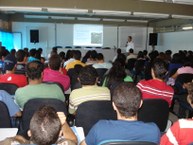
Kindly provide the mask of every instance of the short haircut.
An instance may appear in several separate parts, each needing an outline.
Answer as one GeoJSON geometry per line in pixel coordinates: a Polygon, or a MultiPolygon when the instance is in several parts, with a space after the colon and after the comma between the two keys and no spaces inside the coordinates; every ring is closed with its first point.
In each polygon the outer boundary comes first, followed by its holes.
{"type": "Polygon", "coordinates": [[[55,70],[59,70],[61,65],[61,59],[59,55],[55,54],[53,56],[52,54],[50,58],[49,59],[49,65],[50,69],[55,70]]]}
{"type": "Polygon", "coordinates": [[[104,57],[102,53],[98,53],[97,56],[97,60],[104,60],[104,57]]]}
{"type": "Polygon", "coordinates": [[[154,72],[155,76],[155,77],[163,80],[165,79],[168,67],[168,65],[164,60],[157,58],[153,61],[152,68],[154,72]]]}
{"type": "Polygon", "coordinates": [[[36,51],[36,49],[34,48],[30,50],[29,53],[30,56],[35,57],[36,51]]]}
{"type": "Polygon", "coordinates": [[[140,90],[132,83],[128,83],[122,82],[124,83],[120,83],[115,89],[112,96],[112,100],[117,108],[121,116],[123,116],[127,118],[132,117],[136,115],[137,115],[138,109],[139,109],[142,98],[142,96],[140,90]]]}
{"type": "Polygon", "coordinates": [[[94,85],[96,82],[96,80],[98,76],[96,69],[91,66],[86,66],[82,68],[79,74],[80,83],[83,85],[94,85]]]}
{"type": "Polygon", "coordinates": [[[26,71],[28,78],[32,80],[39,79],[41,78],[41,73],[43,72],[44,66],[40,61],[31,61],[33,62],[29,62],[26,66],[26,71]]]}
{"type": "Polygon", "coordinates": [[[81,51],[77,50],[75,50],[74,52],[73,50],[73,55],[74,59],[79,60],[81,59],[81,51]]]}
{"type": "Polygon", "coordinates": [[[17,51],[16,54],[16,58],[18,62],[20,62],[24,61],[24,58],[28,56],[27,55],[25,51],[21,49],[17,51]]]}
{"type": "Polygon", "coordinates": [[[60,119],[59,118],[56,111],[53,107],[49,106],[44,106],[39,109],[39,110],[35,112],[30,122],[31,139],[34,144],[43,145],[49,145],[53,144],[57,141],[61,127],[60,119]]]}
{"type": "Polygon", "coordinates": [[[133,53],[134,51],[131,47],[129,50],[129,53],[133,53]]]}

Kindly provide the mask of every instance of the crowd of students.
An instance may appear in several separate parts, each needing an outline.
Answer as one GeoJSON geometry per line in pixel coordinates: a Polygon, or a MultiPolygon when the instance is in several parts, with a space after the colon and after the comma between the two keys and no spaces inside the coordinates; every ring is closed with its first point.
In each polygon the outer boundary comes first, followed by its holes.
{"type": "MultiPolygon", "coordinates": [[[[193,134],[192,119],[184,119],[180,120],[176,123],[161,137],[158,127],[153,123],[144,123],[137,120],[137,112],[143,103],[143,99],[154,99],[158,98],[166,100],[169,106],[171,106],[175,90],[173,86],[178,75],[185,73],[193,74],[193,51],[180,51],[174,54],[169,50],[165,52],[152,51],[148,55],[148,51],[141,51],[135,54],[133,48],[126,54],[122,54],[120,49],[117,50],[117,54],[112,62],[105,62],[103,54],[99,53],[95,50],[89,51],[82,58],[80,50],[68,50],[66,54],[63,52],[58,53],[55,47],[50,54],[48,61],[41,57],[42,49],[32,49],[28,52],[27,48],[16,51],[9,52],[3,47],[0,49],[1,69],[0,83],[12,83],[17,85],[18,87],[14,96],[10,96],[7,92],[0,90],[0,100],[4,102],[7,106],[11,117],[21,117],[23,108],[28,100],[38,98],[51,98],[58,99],[65,102],[67,98],[64,92],[71,88],[71,92],[69,96],[69,114],[76,115],[76,111],[79,105],[84,102],[94,100],[107,100],[112,101],[113,107],[117,114],[117,121],[99,121],[90,131],[83,142],[80,144],[95,145],[110,140],[120,140],[147,141],[162,145],[173,144],[188,144],[193,142],[193,134]],[[100,80],[100,85],[98,82],[98,69],[106,69],[100,80]]],[[[36,144],[47,145],[55,143],[59,144],[66,140],[61,139],[61,137],[67,139],[69,143],[76,144],[77,140],[75,135],[66,122],[66,117],[63,113],[58,113],[52,108],[48,106],[44,106],[35,113],[30,124],[30,132],[31,140],[29,141],[19,136],[3,141],[9,143],[16,140],[21,143],[29,144],[34,143],[36,144]],[[64,135],[59,134],[61,129],[64,135]]],[[[184,89],[188,90],[186,97],[188,102],[192,107],[193,103],[192,91],[193,89],[193,83],[186,82],[184,89]]]]}

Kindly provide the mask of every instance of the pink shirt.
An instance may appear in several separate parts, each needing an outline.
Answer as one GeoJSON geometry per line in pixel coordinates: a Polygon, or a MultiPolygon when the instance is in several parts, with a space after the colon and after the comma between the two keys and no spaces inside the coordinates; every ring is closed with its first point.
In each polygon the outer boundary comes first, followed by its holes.
{"type": "Polygon", "coordinates": [[[193,68],[189,66],[184,66],[186,67],[182,67],[177,70],[177,74],[181,74],[186,73],[193,74],[193,68]]]}
{"type": "Polygon", "coordinates": [[[70,80],[69,76],[65,75],[58,71],[47,68],[45,69],[44,70],[43,81],[51,82],[55,82],[60,83],[63,87],[65,91],[69,89],[70,85],[70,80]]]}

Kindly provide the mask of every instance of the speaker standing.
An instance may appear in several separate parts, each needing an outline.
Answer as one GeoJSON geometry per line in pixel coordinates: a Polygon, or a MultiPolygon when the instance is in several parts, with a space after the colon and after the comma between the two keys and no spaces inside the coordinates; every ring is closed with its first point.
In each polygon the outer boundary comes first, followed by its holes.
{"type": "Polygon", "coordinates": [[[126,44],[126,53],[130,52],[129,51],[129,49],[132,49],[130,48],[134,49],[134,44],[132,40],[132,36],[128,36],[128,40],[126,44]]]}

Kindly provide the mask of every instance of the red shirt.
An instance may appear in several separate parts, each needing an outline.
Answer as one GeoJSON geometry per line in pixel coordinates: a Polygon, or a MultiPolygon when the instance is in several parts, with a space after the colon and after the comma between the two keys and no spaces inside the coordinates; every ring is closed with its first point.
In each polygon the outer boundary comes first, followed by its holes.
{"type": "Polygon", "coordinates": [[[169,86],[164,82],[159,80],[153,79],[150,80],[141,80],[137,85],[137,87],[141,90],[143,99],[153,99],[151,98],[163,99],[167,101],[170,107],[172,101],[174,92],[173,88],[169,86]]]}
{"type": "Polygon", "coordinates": [[[5,75],[1,75],[0,78],[0,83],[10,83],[15,84],[19,87],[23,87],[27,85],[28,83],[27,84],[27,79],[25,75],[19,74],[3,74],[5,75]]]}
{"type": "Polygon", "coordinates": [[[191,143],[193,143],[193,119],[181,119],[179,120],[173,124],[173,126],[169,129],[168,129],[167,133],[162,136],[161,140],[160,145],[187,145],[191,143]]]}

